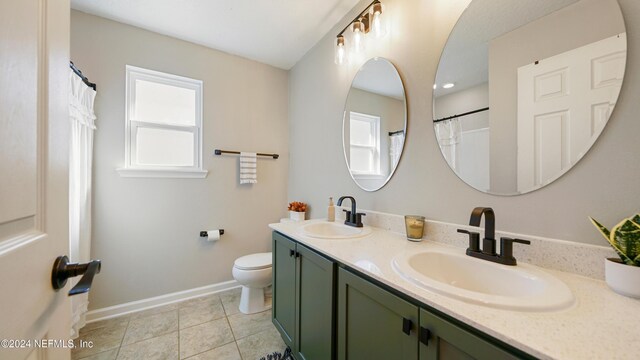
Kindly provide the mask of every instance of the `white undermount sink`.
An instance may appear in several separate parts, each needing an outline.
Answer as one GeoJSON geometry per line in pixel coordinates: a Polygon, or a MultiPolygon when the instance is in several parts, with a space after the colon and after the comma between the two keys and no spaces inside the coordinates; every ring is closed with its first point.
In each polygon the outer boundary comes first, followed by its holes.
{"type": "Polygon", "coordinates": [[[304,225],[301,229],[304,235],[317,238],[332,239],[344,239],[355,238],[365,236],[371,233],[371,227],[363,227],[359,228],[345,225],[345,224],[337,222],[331,222],[325,221],[323,222],[317,222],[304,225]]]}
{"type": "Polygon", "coordinates": [[[470,257],[463,253],[447,249],[439,249],[416,252],[406,252],[393,258],[393,268],[399,274],[420,287],[465,301],[491,307],[521,311],[555,311],[570,307],[574,302],[574,296],[564,283],[550,274],[536,267],[526,264],[519,264],[515,266],[508,266],[470,257]]]}

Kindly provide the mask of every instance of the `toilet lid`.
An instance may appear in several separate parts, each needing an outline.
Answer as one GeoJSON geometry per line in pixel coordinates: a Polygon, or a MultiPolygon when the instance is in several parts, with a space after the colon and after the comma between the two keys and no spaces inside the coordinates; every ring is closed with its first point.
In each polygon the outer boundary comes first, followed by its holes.
{"type": "Polygon", "coordinates": [[[272,266],[272,252],[266,253],[259,253],[243,256],[235,260],[234,265],[236,268],[244,270],[254,270],[267,268],[272,266]]]}

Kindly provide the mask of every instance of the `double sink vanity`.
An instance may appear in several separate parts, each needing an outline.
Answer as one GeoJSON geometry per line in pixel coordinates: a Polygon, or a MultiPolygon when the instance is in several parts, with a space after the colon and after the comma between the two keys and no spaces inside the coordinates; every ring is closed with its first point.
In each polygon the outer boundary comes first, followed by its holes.
{"type": "MultiPolygon", "coordinates": [[[[467,255],[469,248],[454,246],[428,234],[422,242],[408,242],[403,233],[365,225],[361,227],[347,226],[340,221],[310,220],[272,224],[274,277],[273,290],[273,322],[297,359],[525,359],[536,358],[557,359],[624,358],[637,337],[640,303],[610,292],[602,281],[564,272],[539,267],[520,262],[515,267],[467,255]]],[[[455,234],[459,241],[463,235],[455,234]]]]}
{"type": "MultiPolygon", "coordinates": [[[[346,210],[345,223],[317,220],[273,224],[273,322],[296,359],[421,359],[636,359],[640,351],[640,302],[611,292],[603,281],[603,259],[616,255],[610,248],[518,234],[496,233],[494,212],[489,208],[474,208],[469,226],[427,221],[427,235],[419,242],[406,241],[402,216],[370,212],[358,214],[353,197],[341,197],[352,200],[352,208],[346,210]],[[484,217],[484,234],[478,227],[484,217]]],[[[460,180],[480,192],[487,203],[496,203],[495,196],[517,196],[541,190],[569,172],[587,153],[603,131],[616,107],[626,69],[627,43],[625,22],[616,0],[496,2],[489,0],[472,0],[457,22],[442,52],[432,87],[433,134],[443,159],[460,180]]],[[[350,85],[343,113],[342,140],[345,163],[354,182],[365,192],[376,192],[389,182],[400,165],[408,130],[406,93],[400,72],[390,60],[376,56],[361,64],[350,85]]],[[[529,221],[555,205],[536,203],[541,199],[532,194],[521,203],[546,210],[529,210],[521,221],[529,221]]],[[[430,201],[430,215],[451,204],[442,197],[430,201]]],[[[396,189],[389,190],[395,199],[423,194],[420,190],[412,194],[396,189]]],[[[562,215],[550,220],[545,212],[538,224],[563,222],[562,215]]],[[[561,224],[565,234],[582,223],[561,224]]],[[[449,194],[457,189],[453,186],[442,189],[449,194]]],[[[448,183],[438,180],[430,185],[448,183]]]]}

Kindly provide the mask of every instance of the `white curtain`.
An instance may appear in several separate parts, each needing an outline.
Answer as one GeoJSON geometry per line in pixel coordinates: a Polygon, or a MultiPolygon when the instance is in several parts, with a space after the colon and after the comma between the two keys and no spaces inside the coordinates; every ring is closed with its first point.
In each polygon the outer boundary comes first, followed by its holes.
{"type": "MultiPolygon", "coordinates": [[[[69,231],[70,243],[70,262],[86,262],[90,260],[91,227],[92,158],[93,154],[93,139],[95,127],[95,117],[93,106],[96,92],[85,84],[78,75],[69,69],[70,88],[69,105],[71,125],[70,162],[70,198],[69,215],[70,227],[69,231]]],[[[72,338],[76,338],[80,328],[85,325],[85,316],[88,305],[88,293],[72,296],[71,298],[72,314],[73,318],[71,334],[72,338]]],[[[79,282],[79,277],[71,279],[72,286],[79,282]]]]}
{"type": "Polygon", "coordinates": [[[458,117],[453,119],[435,123],[435,130],[437,139],[443,155],[452,168],[458,170],[457,153],[457,146],[460,142],[461,138],[461,127],[458,117]]]}
{"type": "Polygon", "coordinates": [[[391,166],[390,169],[394,169],[399,161],[404,143],[404,132],[397,132],[390,135],[390,145],[389,149],[391,166]]]}

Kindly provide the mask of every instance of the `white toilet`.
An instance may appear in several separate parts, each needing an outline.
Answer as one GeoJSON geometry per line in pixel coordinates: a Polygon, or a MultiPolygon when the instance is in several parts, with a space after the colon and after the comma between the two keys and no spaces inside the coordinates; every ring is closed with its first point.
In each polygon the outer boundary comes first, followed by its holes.
{"type": "Polygon", "coordinates": [[[267,253],[259,253],[243,256],[235,260],[232,272],[234,279],[242,285],[242,290],[239,309],[243,314],[250,314],[260,312],[269,309],[272,303],[265,298],[265,290],[272,284],[272,252],[267,253]]]}

